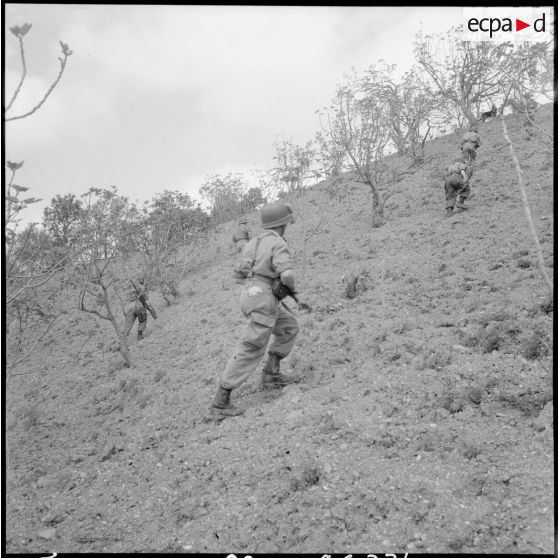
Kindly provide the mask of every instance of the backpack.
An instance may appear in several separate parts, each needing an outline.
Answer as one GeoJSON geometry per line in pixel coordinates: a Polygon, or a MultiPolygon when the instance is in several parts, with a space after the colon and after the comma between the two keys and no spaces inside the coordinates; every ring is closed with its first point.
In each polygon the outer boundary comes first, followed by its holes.
{"type": "Polygon", "coordinates": [[[462,168],[462,162],[455,162],[445,168],[444,173],[444,177],[447,178],[451,175],[456,174],[460,175],[460,171],[462,168]]]}

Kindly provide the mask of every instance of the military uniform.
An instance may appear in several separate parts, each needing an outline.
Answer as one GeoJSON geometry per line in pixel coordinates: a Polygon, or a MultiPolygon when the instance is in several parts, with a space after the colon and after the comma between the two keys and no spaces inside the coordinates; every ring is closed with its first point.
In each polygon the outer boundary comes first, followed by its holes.
{"type": "Polygon", "coordinates": [[[465,133],[462,137],[461,147],[464,155],[466,157],[471,161],[474,161],[476,157],[476,149],[480,148],[481,142],[480,135],[477,130],[471,129],[465,133]]]}
{"type": "Polygon", "coordinates": [[[464,209],[463,202],[470,196],[470,181],[473,171],[473,166],[464,161],[457,161],[447,168],[444,180],[446,203],[446,209],[448,214],[453,210],[457,203],[457,208],[464,209]]]}
{"type": "Polygon", "coordinates": [[[292,349],[299,330],[297,319],[277,297],[272,286],[280,279],[281,283],[294,294],[293,260],[286,241],[283,236],[287,226],[295,221],[294,210],[290,204],[282,202],[275,202],[264,207],[261,211],[262,226],[266,231],[246,244],[237,260],[235,275],[246,277],[240,296],[240,308],[242,313],[249,321],[245,326],[233,356],[229,359],[221,376],[217,392],[212,404],[212,413],[221,418],[242,414],[244,410],[233,406],[230,401],[231,391],[241,385],[257,367],[267,348],[268,358],[262,371],[262,388],[282,387],[296,381],[295,377],[280,374],[280,361],[288,355],[292,349]]]}
{"type": "Polygon", "coordinates": [[[285,239],[274,231],[268,231],[260,236],[257,254],[254,254],[258,238],[251,239],[241,253],[241,267],[248,268],[255,255],[252,278],[246,281],[240,296],[240,308],[243,315],[250,320],[245,327],[235,353],[226,366],[221,378],[221,386],[227,389],[234,389],[243,383],[256,368],[264,354],[270,338],[274,334],[268,349],[268,354],[273,354],[282,359],[290,353],[299,330],[298,323],[294,315],[286,310],[271,291],[271,284],[282,272],[293,267],[292,258],[285,239]]]}
{"type": "Polygon", "coordinates": [[[138,340],[143,338],[143,332],[145,331],[147,323],[147,310],[139,300],[139,296],[142,294],[147,300],[148,296],[147,291],[144,285],[140,283],[138,286],[139,294],[135,289],[131,289],[129,293],[128,300],[125,310],[125,326],[124,326],[126,337],[130,333],[136,319],[138,320],[138,325],[137,336],[138,340]]]}
{"type": "Polygon", "coordinates": [[[236,253],[240,253],[245,245],[249,242],[250,238],[249,231],[240,227],[241,224],[247,224],[247,221],[243,220],[238,223],[237,229],[233,232],[232,239],[233,243],[235,247],[236,253]]]}

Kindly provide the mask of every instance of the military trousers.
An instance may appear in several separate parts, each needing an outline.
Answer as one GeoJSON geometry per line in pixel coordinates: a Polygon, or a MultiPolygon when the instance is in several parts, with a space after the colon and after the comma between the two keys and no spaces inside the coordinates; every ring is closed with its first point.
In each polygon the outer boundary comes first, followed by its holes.
{"type": "Polygon", "coordinates": [[[125,325],[124,327],[126,336],[127,334],[128,336],[132,328],[137,317],[138,320],[138,333],[145,331],[147,322],[147,311],[143,305],[138,301],[134,301],[129,304],[126,308],[125,313],[125,325]]]}
{"type": "Polygon", "coordinates": [[[282,358],[286,357],[293,348],[299,329],[296,317],[283,306],[272,293],[270,285],[256,280],[248,280],[242,290],[240,297],[240,306],[242,314],[249,319],[244,329],[234,354],[229,360],[221,376],[220,385],[226,389],[234,389],[243,383],[254,372],[265,353],[267,348],[269,354],[274,354],[282,358]]]}
{"type": "Polygon", "coordinates": [[[470,193],[470,187],[468,182],[463,190],[461,190],[463,183],[463,178],[455,173],[445,178],[445,188],[446,208],[454,208],[458,197],[462,200],[467,199],[470,193]]]}

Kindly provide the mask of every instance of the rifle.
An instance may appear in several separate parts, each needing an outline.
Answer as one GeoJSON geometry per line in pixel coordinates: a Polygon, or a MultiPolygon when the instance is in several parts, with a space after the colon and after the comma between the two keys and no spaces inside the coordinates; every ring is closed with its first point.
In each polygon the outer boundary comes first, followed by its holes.
{"type": "Polygon", "coordinates": [[[312,312],[312,308],[309,304],[302,302],[301,303],[296,294],[291,292],[289,295],[297,304],[299,310],[303,310],[308,312],[312,312]]]}
{"type": "Polygon", "coordinates": [[[312,310],[311,306],[306,303],[300,301],[298,297],[296,292],[294,292],[278,278],[273,281],[272,287],[272,291],[280,302],[284,298],[288,296],[292,298],[297,304],[299,310],[303,310],[309,312],[313,311],[312,310]]]}
{"type": "Polygon", "coordinates": [[[469,178],[467,178],[464,182],[462,186],[460,188],[456,193],[456,195],[462,194],[461,193],[467,186],[469,182],[469,178]]]}
{"type": "Polygon", "coordinates": [[[155,321],[158,317],[155,311],[146,299],[144,294],[140,292],[140,291],[133,281],[130,278],[130,283],[131,283],[137,295],[139,300],[146,310],[148,310],[153,318],[155,321]]]}

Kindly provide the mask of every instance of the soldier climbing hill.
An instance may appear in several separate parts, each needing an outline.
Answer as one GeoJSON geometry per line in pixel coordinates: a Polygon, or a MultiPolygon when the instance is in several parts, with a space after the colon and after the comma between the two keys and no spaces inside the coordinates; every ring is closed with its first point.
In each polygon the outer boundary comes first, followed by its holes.
{"type": "Polygon", "coordinates": [[[480,135],[478,132],[478,124],[472,124],[467,132],[462,136],[461,147],[465,159],[472,163],[476,158],[476,150],[481,146],[481,142],[480,135]]]}
{"type": "Polygon", "coordinates": [[[147,312],[149,311],[154,319],[157,319],[157,315],[147,300],[148,296],[147,290],[144,280],[139,280],[137,285],[130,280],[131,286],[128,298],[129,303],[126,307],[125,312],[125,331],[126,337],[130,332],[137,317],[138,321],[137,339],[141,340],[147,324],[147,312]]]}
{"type": "Polygon", "coordinates": [[[268,359],[262,371],[262,385],[264,389],[284,386],[298,380],[280,373],[280,361],[290,353],[299,330],[297,319],[280,300],[286,296],[293,296],[300,309],[308,309],[307,305],[300,303],[296,297],[292,258],[284,235],[288,225],[296,220],[290,203],[276,202],[263,207],[261,211],[262,226],[266,231],[248,242],[242,251],[235,273],[246,278],[240,297],[240,310],[248,320],[234,354],[228,362],[221,376],[218,389],[212,404],[212,413],[217,417],[221,418],[239,415],[246,412],[232,405],[230,399],[231,391],[241,385],[257,367],[265,353],[269,340],[268,359]]]}
{"type": "Polygon", "coordinates": [[[461,211],[468,210],[464,203],[470,193],[470,182],[473,172],[473,165],[461,157],[447,168],[444,177],[444,182],[446,202],[446,216],[452,216],[455,207],[461,211]]]}

